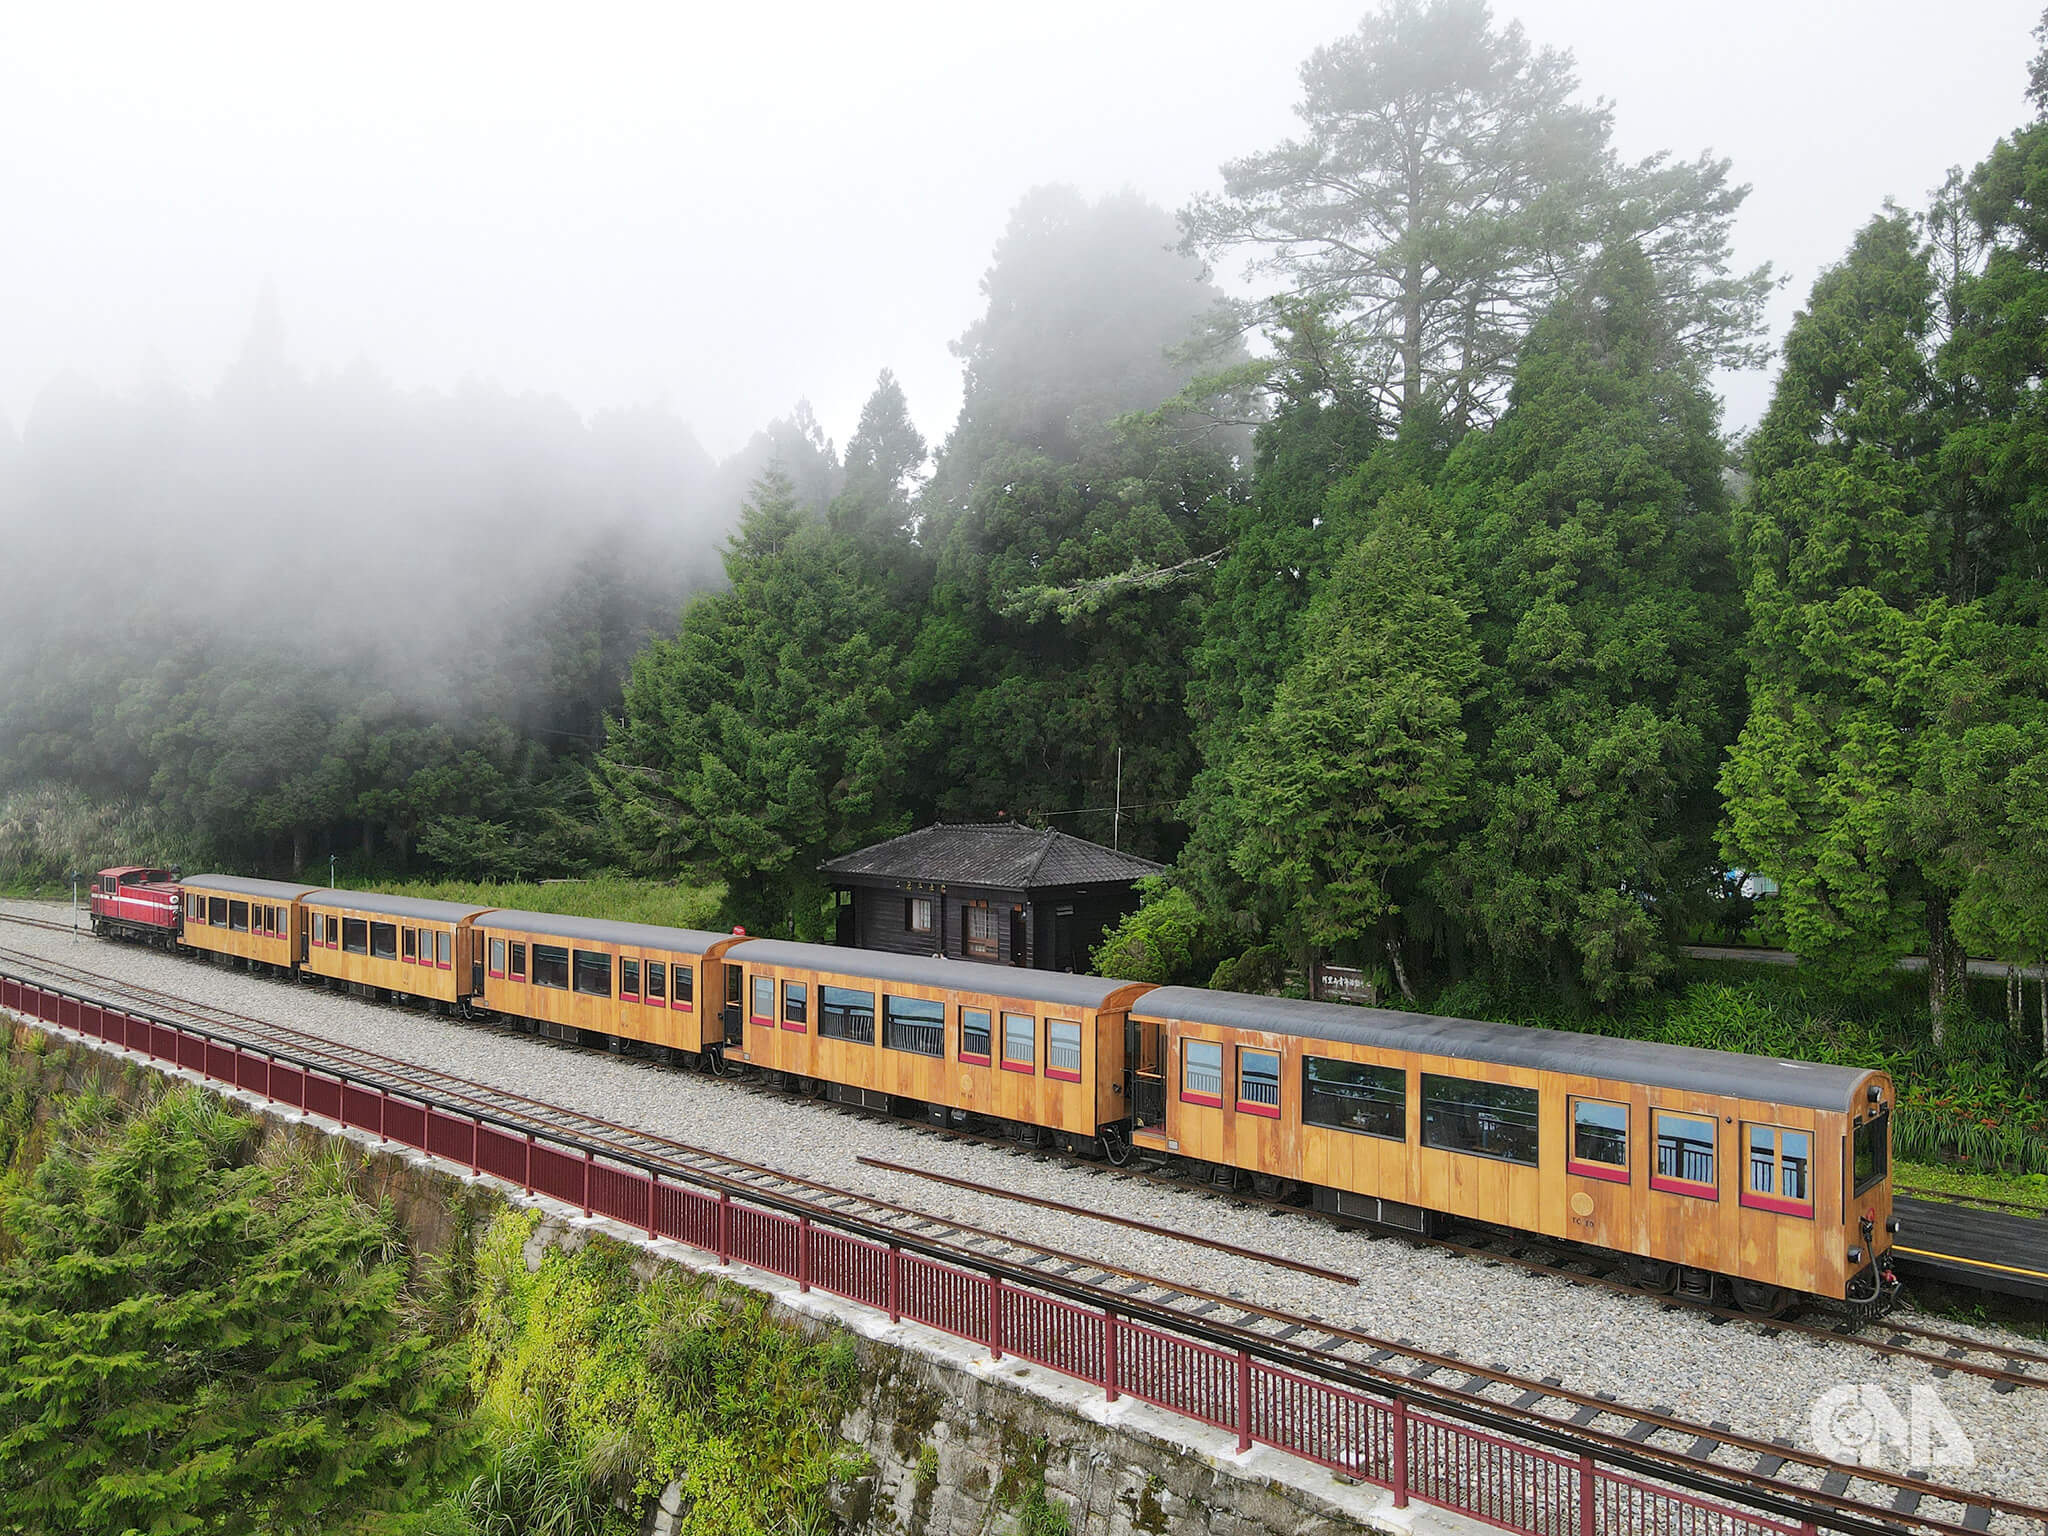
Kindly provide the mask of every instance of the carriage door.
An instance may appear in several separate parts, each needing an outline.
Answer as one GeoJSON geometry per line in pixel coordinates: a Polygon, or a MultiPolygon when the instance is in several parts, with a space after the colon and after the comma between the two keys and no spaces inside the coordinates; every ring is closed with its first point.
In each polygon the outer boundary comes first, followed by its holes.
{"type": "Polygon", "coordinates": [[[744,974],[742,965],[728,962],[724,966],[724,1001],[721,1014],[725,1043],[736,1045],[742,1042],[743,1036],[741,1007],[743,999],[744,974]]]}
{"type": "Polygon", "coordinates": [[[1157,1021],[1140,1021],[1132,1017],[1127,1023],[1127,1060],[1132,1066],[1131,1099],[1136,1129],[1164,1128],[1166,1103],[1163,1052],[1163,1026],[1157,1021]]]}

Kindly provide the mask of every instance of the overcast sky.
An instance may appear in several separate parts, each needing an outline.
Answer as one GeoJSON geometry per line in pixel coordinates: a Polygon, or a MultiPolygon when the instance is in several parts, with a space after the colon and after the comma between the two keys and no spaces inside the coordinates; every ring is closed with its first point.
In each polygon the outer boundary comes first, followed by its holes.
{"type": "MultiPolygon", "coordinates": [[[[1366,6],[1325,0],[1032,0],[1023,4],[547,4],[95,4],[88,0],[0,0],[0,418],[18,429],[49,381],[68,371],[116,391],[153,379],[207,392],[240,343],[265,282],[275,284],[292,358],[314,372],[367,360],[400,386],[448,389],[470,379],[563,397],[580,410],[662,402],[721,456],[803,396],[842,445],[879,368],[894,367],[929,438],[942,438],[959,404],[959,368],[946,347],[979,312],[978,283],[1011,204],[1032,184],[1066,180],[1093,194],[1131,187],[1170,209],[1215,184],[1222,160],[1271,146],[1292,130],[1298,66],[1312,48],[1356,27],[1366,6]]],[[[1717,151],[1755,188],[1737,228],[1737,257],[1790,275],[1772,317],[1779,335],[1812,280],[1889,194],[1916,209],[1950,163],[1972,164],[2026,115],[2022,92],[2040,0],[1722,0],[1696,7],[1641,0],[1496,0],[1495,15],[1575,54],[1586,95],[1611,98],[1622,153],[1717,151]]],[[[1757,375],[1725,381],[1732,425],[1755,419],[1769,383],[1757,375]]]]}

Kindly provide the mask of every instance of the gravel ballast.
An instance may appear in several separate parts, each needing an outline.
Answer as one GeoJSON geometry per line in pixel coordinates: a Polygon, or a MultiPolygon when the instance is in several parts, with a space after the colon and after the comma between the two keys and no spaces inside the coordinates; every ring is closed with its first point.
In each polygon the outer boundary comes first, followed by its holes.
{"type": "MultiPolygon", "coordinates": [[[[878,1119],[636,1059],[550,1045],[491,1028],[359,1000],[123,944],[5,923],[0,945],[393,1056],[951,1219],[1444,1353],[1693,1420],[1813,1449],[1808,1416],[1817,1397],[1841,1383],[1880,1385],[1904,1413],[1913,1387],[1932,1387],[1974,1446],[1976,1466],[1933,1469],[1934,1480],[2038,1503],[2048,1501],[2048,1388],[1998,1393],[1990,1381],[1956,1374],[1937,1379],[1928,1365],[1663,1308],[1659,1304],[1336,1227],[1309,1214],[1246,1208],[1198,1189],[1177,1191],[994,1147],[939,1139],[909,1123],[878,1119]],[[1360,1277],[1356,1287],[1234,1258],[1201,1246],[859,1165],[865,1155],[1264,1250],[1360,1277]]],[[[2037,1349],[2039,1344],[1998,1330],[1930,1319],[1948,1331],[2037,1349]]],[[[0,912],[69,920],[66,905],[0,901],[0,912]]],[[[1905,1448],[1897,1447],[1880,1465],[1906,1472],[1905,1448]]]]}

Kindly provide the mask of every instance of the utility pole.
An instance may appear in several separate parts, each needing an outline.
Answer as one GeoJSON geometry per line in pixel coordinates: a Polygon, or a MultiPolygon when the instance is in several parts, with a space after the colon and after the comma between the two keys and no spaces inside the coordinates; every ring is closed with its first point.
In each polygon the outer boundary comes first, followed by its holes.
{"type": "Polygon", "coordinates": [[[1121,776],[1123,749],[1119,746],[1117,753],[1115,799],[1115,808],[1113,812],[1113,849],[1120,850],[1121,788],[1121,776]]]}
{"type": "Polygon", "coordinates": [[[74,938],[78,936],[79,918],[79,886],[81,878],[81,873],[75,870],[70,873],[70,881],[72,889],[73,914],[73,926],[74,938]]]}
{"type": "Polygon", "coordinates": [[[330,889],[337,888],[336,879],[336,871],[337,855],[331,851],[330,856],[330,889]]]}

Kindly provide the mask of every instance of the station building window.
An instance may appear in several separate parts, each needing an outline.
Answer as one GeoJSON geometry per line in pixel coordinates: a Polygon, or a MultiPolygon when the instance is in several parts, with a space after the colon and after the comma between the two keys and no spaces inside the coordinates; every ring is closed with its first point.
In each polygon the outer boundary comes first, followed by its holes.
{"type": "Polygon", "coordinates": [[[905,927],[908,932],[930,935],[934,928],[934,901],[927,897],[907,897],[905,901],[905,927]]]}
{"type": "Polygon", "coordinates": [[[1183,1044],[1182,1099],[1187,1102],[1220,1107],[1223,1078],[1223,1048],[1221,1043],[1187,1039],[1183,1044]]]}
{"type": "Polygon", "coordinates": [[[1046,1022],[1047,1050],[1045,1072],[1049,1078],[1078,1082],[1082,1080],[1083,1062],[1082,1031],[1080,1022],[1053,1019],[1046,1022]]]}
{"type": "Polygon", "coordinates": [[[998,957],[999,949],[997,918],[993,909],[984,905],[965,908],[964,951],[970,957],[993,959],[998,957]]]}
{"type": "Polygon", "coordinates": [[[783,985],[783,1028],[799,1032],[806,1030],[808,1023],[808,984],[786,981],[783,985]]]}
{"type": "Polygon", "coordinates": [[[1717,1198],[1716,1161],[1716,1122],[1710,1118],[1659,1110],[1654,1115],[1658,1162],[1650,1184],[1656,1189],[1710,1199],[1717,1198]]]}
{"type": "Polygon", "coordinates": [[[1812,1137],[1808,1131],[1754,1123],[1743,1126],[1747,1153],[1741,1205],[1784,1214],[1812,1217],[1811,1172],[1812,1137]]]}
{"type": "Polygon", "coordinates": [[[884,1048],[932,1057],[942,1057],[944,1053],[945,1006],[942,1001],[885,995],[883,1000],[884,1014],[884,1048]]]}
{"type": "Polygon", "coordinates": [[[1004,1037],[1002,1066],[1006,1070],[1028,1073],[1035,1072],[1036,1042],[1036,1022],[1032,1014],[1005,1013],[1003,1017],[1004,1037]]]}
{"type": "Polygon", "coordinates": [[[1425,1146],[1534,1166],[1538,1163],[1538,1094],[1536,1089],[1426,1073],[1421,1082],[1422,1114],[1422,1141],[1425,1146]]]}
{"type": "Polygon", "coordinates": [[[611,996],[612,968],[611,957],[607,952],[575,951],[575,992],[602,997],[611,996]]]}
{"type": "Polygon", "coordinates": [[[821,986],[821,1007],[818,1033],[822,1037],[869,1045],[874,1043],[874,993],[833,986],[821,986]]]}
{"type": "Polygon", "coordinates": [[[992,1017],[989,1010],[963,1007],[960,1012],[961,1031],[960,1054],[962,1061],[985,1065],[990,1062],[992,1017]]]}
{"type": "Polygon", "coordinates": [[[1238,1055],[1237,1109],[1242,1112],[1276,1118],[1279,1114],[1279,1082],[1280,1058],[1277,1052],[1262,1049],[1240,1048],[1238,1055]]]}
{"type": "Polygon", "coordinates": [[[1615,1102],[1574,1096],[1571,1100],[1572,1118],[1572,1138],[1568,1169],[1570,1173],[1624,1183],[1628,1182],[1628,1106],[1615,1102]]]}
{"type": "Polygon", "coordinates": [[[564,990],[569,989],[569,952],[567,947],[535,944],[532,948],[532,981],[535,986],[564,990]]]}
{"type": "Polygon", "coordinates": [[[1303,1087],[1303,1116],[1305,1123],[1397,1140],[1407,1139],[1406,1074],[1405,1069],[1310,1056],[1304,1058],[1303,1087]]]}

